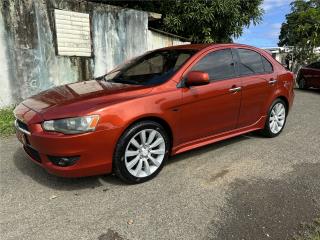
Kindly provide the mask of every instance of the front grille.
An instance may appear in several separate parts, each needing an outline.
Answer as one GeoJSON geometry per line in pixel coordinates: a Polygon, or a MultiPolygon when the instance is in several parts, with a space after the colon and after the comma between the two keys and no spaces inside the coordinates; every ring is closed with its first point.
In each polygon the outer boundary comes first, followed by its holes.
{"type": "Polygon", "coordinates": [[[41,158],[39,152],[29,146],[24,146],[24,148],[26,152],[30,157],[38,162],[41,162],[41,158]]]}
{"type": "Polygon", "coordinates": [[[21,120],[17,119],[17,123],[18,127],[29,132],[28,125],[22,122],[21,120]]]}

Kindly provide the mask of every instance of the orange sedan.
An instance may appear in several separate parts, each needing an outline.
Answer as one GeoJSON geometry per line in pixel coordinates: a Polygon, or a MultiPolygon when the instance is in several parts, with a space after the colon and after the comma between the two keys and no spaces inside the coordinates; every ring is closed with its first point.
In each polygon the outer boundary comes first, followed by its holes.
{"type": "Polygon", "coordinates": [[[285,125],[288,112],[292,105],[294,96],[293,87],[293,74],[289,72],[263,50],[241,44],[191,44],[159,49],[136,58],[106,74],[94,80],[69,84],[53,88],[25,100],[15,108],[17,136],[30,158],[49,172],[63,177],[76,177],[103,174],[113,172],[126,182],[133,183],[143,182],[154,177],[159,173],[168,157],[201,146],[249,132],[259,130],[268,137],[274,137],[280,134],[285,125]]]}

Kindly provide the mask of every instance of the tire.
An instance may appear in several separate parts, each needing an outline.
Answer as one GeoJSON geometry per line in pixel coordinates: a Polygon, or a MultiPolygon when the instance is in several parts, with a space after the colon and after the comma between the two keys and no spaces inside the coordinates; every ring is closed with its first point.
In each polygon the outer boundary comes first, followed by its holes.
{"type": "Polygon", "coordinates": [[[270,138],[278,136],[281,133],[285,126],[288,110],[287,104],[281,99],[277,98],[278,99],[274,100],[269,109],[264,129],[262,130],[262,134],[267,137],[271,137],[270,138]]]}
{"type": "Polygon", "coordinates": [[[171,144],[168,135],[162,125],[153,121],[141,121],[130,126],[123,134],[120,138],[116,146],[113,158],[113,168],[114,172],[119,178],[128,183],[135,184],[147,181],[155,177],[160,172],[163,167],[165,162],[168,158],[171,144]]]}
{"type": "Polygon", "coordinates": [[[302,77],[301,77],[298,82],[298,85],[299,89],[306,90],[304,89],[308,89],[308,87],[307,87],[305,79],[302,77]]]}

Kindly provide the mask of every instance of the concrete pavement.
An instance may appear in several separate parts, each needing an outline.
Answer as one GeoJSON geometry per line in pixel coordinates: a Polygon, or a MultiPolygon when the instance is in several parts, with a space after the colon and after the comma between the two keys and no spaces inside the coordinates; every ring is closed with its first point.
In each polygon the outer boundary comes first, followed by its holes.
{"type": "Polygon", "coordinates": [[[129,240],[176,239],[289,239],[303,221],[309,221],[320,214],[320,91],[313,90],[305,91],[296,90],[295,104],[288,118],[286,127],[279,137],[272,139],[264,138],[254,134],[244,135],[172,157],[155,180],[139,185],[126,185],[113,176],[102,176],[77,179],[64,179],[50,175],[27,158],[14,136],[0,140],[0,181],[0,221],[1,239],[42,239],[95,239],[104,240],[125,239],[129,240]]]}

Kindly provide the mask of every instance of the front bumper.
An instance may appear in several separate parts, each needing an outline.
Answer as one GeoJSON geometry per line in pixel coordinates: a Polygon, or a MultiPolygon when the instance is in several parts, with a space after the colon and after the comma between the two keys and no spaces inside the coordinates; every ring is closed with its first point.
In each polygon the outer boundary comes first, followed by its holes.
{"type": "Polygon", "coordinates": [[[112,172],[112,157],[116,141],[115,134],[111,131],[103,131],[71,136],[57,136],[45,133],[41,133],[26,135],[25,133],[21,133],[19,129],[16,129],[18,138],[23,145],[24,150],[35,163],[41,166],[50,173],[56,175],[64,177],[79,177],[104,174],[112,172]],[[80,156],[79,160],[74,165],[63,167],[55,165],[49,160],[49,156],[80,156]]]}
{"type": "Polygon", "coordinates": [[[16,133],[17,137],[22,144],[25,151],[31,159],[34,162],[39,165],[52,174],[64,177],[79,177],[104,174],[112,172],[112,161],[114,149],[115,146],[120,133],[120,129],[111,129],[91,132],[82,134],[72,135],[65,135],[60,133],[48,132],[43,131],[40,123],[35,123],[29,122],[21,115],[15,111],[16,116],[28,126],[27,132],[22,129],[16,124],[16,133]],[[56,166],[49,158],[49,156],[69,157],[74,156],[78,156],[79,158],[74,165],[68,166],[56,166]]]}

